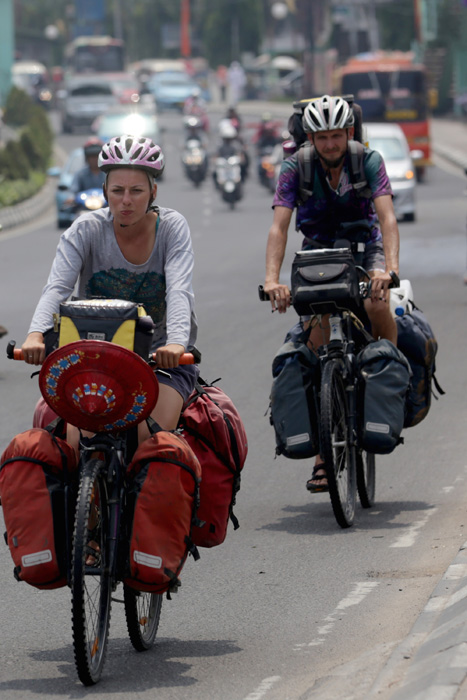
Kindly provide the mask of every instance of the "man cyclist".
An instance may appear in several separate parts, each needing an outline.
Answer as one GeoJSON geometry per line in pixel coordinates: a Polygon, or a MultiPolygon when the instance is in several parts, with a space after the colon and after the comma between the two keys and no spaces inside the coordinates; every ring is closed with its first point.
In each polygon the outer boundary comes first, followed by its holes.
{"type": "MultiPolygon", "coordinates": [[[[382,156],[376,151],[365,148],[363,159],[364,174],[371,192],[369,197],[359,196],[353,186],[354,175],[351,171],[349,144],[354,135],[354,113],[348,102],[341,98],[326,95],[309,102],[304,111],[302,123],[307,138],[314,147],[317,158],[314,170],[314,181],[311,185],[312,194],[304,203],[299,195],[300,184],[298,151],[283,162],[273,202],[274,216],[268,237],[266,255],[266,271],[264,289],[269,295],[273,308],[284,314],[290,304],[290,291],[287,285],[280,282],[280,273],[285,253],[289,226],[293,210],[297,208],[297,228],[304,235],[302,249],[317,247],[332,247],[333,241],[344,236],[338,232],[339,224],[365,220],[370,226],[371,232],[365,246],[363,265],[372,279],[371,298],[365,300],[365,309],[371,323],[374,338],[385,338],[397,344],[397,327],[390,310],[388,289],[393,273],[399,274],[399,231],[392,201],[392,191],[382,156]]],[[[309,345],[315,350],[329,339],[329,316],[323,316],[320,323],[313,327],[309,336],[309,345]]],[[[328,490],[322,458],[318,455],[311,479],[306,484],[311,492],[328,490]]],[[[309,319],[303,319],[305,329],[311,325],[309,319]]]]}

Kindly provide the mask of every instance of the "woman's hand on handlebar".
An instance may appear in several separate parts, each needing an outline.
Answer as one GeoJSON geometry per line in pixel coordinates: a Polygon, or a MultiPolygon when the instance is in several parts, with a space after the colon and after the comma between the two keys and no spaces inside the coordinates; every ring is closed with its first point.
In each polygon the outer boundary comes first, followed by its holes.
{"type": "Polygon", "coordinates": [[[181,357],[185,352],[184,346],[177,344],[168,344],[168,345],[158,348],[156,352],[153,354],[153,358],[160,369],[171,369],[179,366],[181,357]]]}
{"type": "Polygon", "coordinates": [[[40,365],[44,362],[45,356],[45,347],[43,334],[39,332],[31,332],[27,337],[22,346],[23,359],[27,364],[40,365]]]}
{"type": "Polygon", "coordinates": [[[290,291],[287,285],[276,283],[269,283],[266,281],[263,288],[265,293],[268,294],[271,302],[272,311],[279,311],[279,313],[285,313],[290,305],[291,301],[290,291]]]}

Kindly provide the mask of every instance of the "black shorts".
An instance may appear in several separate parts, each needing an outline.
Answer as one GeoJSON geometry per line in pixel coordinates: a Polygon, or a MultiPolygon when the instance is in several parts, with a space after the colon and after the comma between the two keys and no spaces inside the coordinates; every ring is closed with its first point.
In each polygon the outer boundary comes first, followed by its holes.
{"type": "Polygon", "coordinates": [[[197,380],[199,376],[199,367],[196,365],[180,365],[178,367],[163,371],[167,374],[157,373],[156,375],[159,383],[172,387],[181,395],[184,401],[186,401],[193,391],[197,380]]]}

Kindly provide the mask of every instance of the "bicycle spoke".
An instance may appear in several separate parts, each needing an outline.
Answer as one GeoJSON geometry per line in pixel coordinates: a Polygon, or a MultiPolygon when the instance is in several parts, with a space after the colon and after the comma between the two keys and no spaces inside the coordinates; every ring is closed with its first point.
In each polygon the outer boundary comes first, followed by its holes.
{"type": "Polygon", "coordinates": [[[321,440],[322,456],[325,462],[331,501],[335,517],[340,526],[344,528],[352,526],[354,516],[356,491],[354,455],[349,444],[347,421],[347,410],[341,363],[336,360],[329,360],[325,365],[323,372],[321,390],[321,440]]]}

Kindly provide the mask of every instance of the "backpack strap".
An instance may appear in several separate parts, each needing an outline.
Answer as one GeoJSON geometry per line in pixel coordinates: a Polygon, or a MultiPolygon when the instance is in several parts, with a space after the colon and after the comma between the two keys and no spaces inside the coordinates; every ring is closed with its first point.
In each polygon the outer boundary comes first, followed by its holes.
{"type": "Polygon", "coordinates": [[[348,150],[350,158],[350,167],[349,169],[351,181],[354,191],[358,197],[363,198],[370,199],[372,196],[371,188],[369,187],[364,168],[364,157],[365,153],[363,144],[358,141],[351,139],[348,143],[348,150]]]}
{"type": "Polygon", "coordinates": [[[314,146],[307,140],[300,147],[297,153],[299,176],[299,187],[297,195],[297,201],[298,205],[303,205],[313,194],[313,189],[314,181],[317,156],[314,146]]]}

